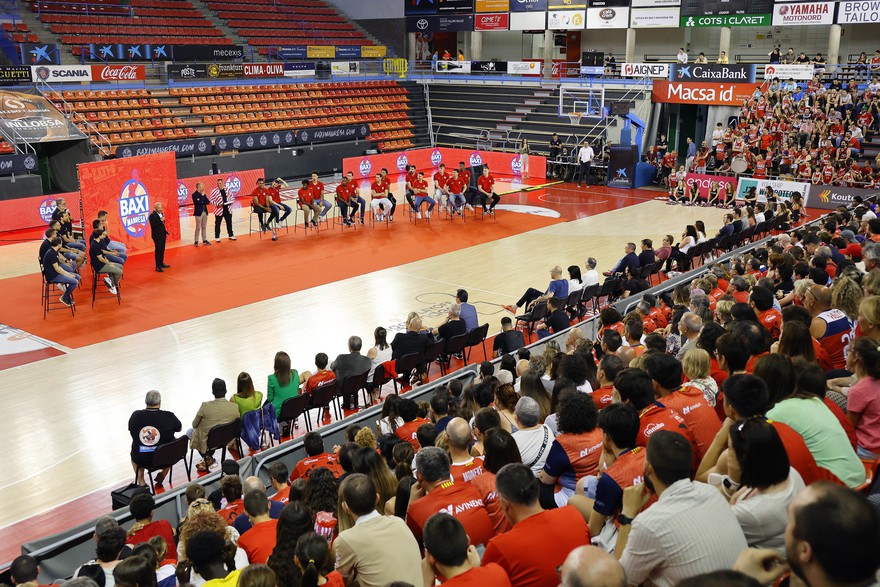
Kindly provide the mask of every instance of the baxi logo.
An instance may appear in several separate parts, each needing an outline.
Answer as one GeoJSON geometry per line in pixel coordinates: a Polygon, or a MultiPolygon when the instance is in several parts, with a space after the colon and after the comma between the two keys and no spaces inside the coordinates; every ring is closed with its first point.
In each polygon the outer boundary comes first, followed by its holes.
{"type": "Polygon", "coordinates": [[[144,185],[140,180],[139,172],[136,168],[131,171],[131,178],[122,187],[118,202],[121,221],[123,227],[128,234],[135,237],[140,237],[144,236],[150,210],[149,196],[144,185]]]}
{"type": "Polygon", "coordinates": [[[397,157],[396,165],[399,171],[405,171],[409,163],[406,154],[402,154],[397,157]]]}
{"type": "Polygon", "coordinates": [[[511,160],[511,169],[515,175],[521,175],[522,171],[522,163],[520,155],[515,155],[511,160]]]}
{"type": "Polygon", "coordinates": [[[226,179],[225,186],[226,190],[229,195],[234,197],[238,195],[241,189],[241,180],[237,175],[233,174],[226,179]]]}
{"type": "Polygon", "coordinates": [[[362,177],[368,177],[371,173],[372,165],[370,159],[365,157],[360,161],[359,166],[359,171],[362,177]]]}
{"type": "Polygon", "coordinates": [[[56,202],[54,198],[45,198],[39,205],[39,213],[42,220],[48,224],[52,219],[52,215],[56,208],[56,202]]]}
{"type": "Polygon", "coordinates": [[[431,161],[432,165],[436,167],[439,166],[442,161],[442,154],[438,149],[434,149],[431,154],[431,161]]]}
{"type": "Polygon", "coordinates": [[[179,181],[177,188],[177,192],[178,202],[180,206],[186,204],[189,196],[189,191],[187,187],[183,182],[179,181]]]}
{"type": "Polygon", "coordinates": [[[469,159],[469,163],[471,167],[482,165],[483,161],[481,155],[477,150],[471,153],[469,159]]]}

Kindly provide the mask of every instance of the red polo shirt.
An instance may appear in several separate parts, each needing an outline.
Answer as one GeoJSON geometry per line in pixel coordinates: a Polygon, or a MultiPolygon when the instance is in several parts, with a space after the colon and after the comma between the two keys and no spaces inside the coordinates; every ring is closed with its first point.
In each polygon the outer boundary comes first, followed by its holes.
{"type": "Polygon", "coordinates": [[[613,402],[613,383],[608,385],[599,387],[599,388],[593,391],[592,396],[597,409],[601,410],[609,405],[613,402]]]}
{"type": "Polygon", "coordinates": [[[481,475],[485,472],[483,465],[483,457],[473,457],[464,463],[451,463],[450,472],[454,482],[462,482],[466,483],[471,481],[476,477],[481,475]]]}
{"type": "Polygon", "coordinates": [[[255,198],[258,203],[263,206],[268,206],[268,202],[270,195],[270,191],[265,188],[256,188],[251,194],[251,198],[255,198]]]}
{"type": "Polygon", "coordinates": [[[315,469],[323,467],[329,469],[338,478],[342,473],[342,469],[335,455],[325,452],[318,455],[307,457],[298,462],[294,468],[290,476],[290,481],[300,478],[308,477],[308,474],[315,469]]]}
{"type": "Polygon", "coordinates": [[[496,564],[485,564],[479,567],[475,567],[464,573],[446,581],[442,584],[449,587],[512,587],[511,582],[504,570],[496,564]]]}
{"type": "Polygon", "coordinates": [[[416,178],[410,184],[415,195],[418,196],[423,196],[427,195],[427,183],[424,179],[420,179],[416,178]]]}
{"type": "Polygon", "coordinates": [[[438,171],[433,176],[434,183],[437,188],[444,188],[450,176],[445,173],[438,171]]]}
{"type": "Polygon", "coordinates": [[[422,539],[422,530],[427,520],[433,515],[440,512],[448,513],[458,519],[464,527],[472,545],[487,544],[495,533],[493,525],[481,496],[477,489],[466,483],[454,483],[450,481],[439,486],[423,497],[416,500],[409,505],[406,521],[413,534],[420,543],[422,539]]]}
{"type": "Polygon", "coordinates": [[[529,517],[519,522],[510,531],[492,538],[487,546],[482,560],[483,564],[496,563],[504,569],[512,583],[520,587],[541,587],[558,583],[557,568],[575,547],[590,544],[590,534],[586,521],[572,505],[556,509],[547,510],[529,517]]]}
{"type": "Polygon", "coordinates": [[[355,194],[355,188],[353,184],[349,183],[340,183],[336,189],[336,194],[339,199],[346,202],[354,198],[355,194]]]}
{"type": "Polygon", "coordinates": [[[411,444],[416,452],[421,448],[416,435],[418,427],[423,424],[430,423],[427,419],[419,418],[418,417],[413,420],[405,423],[397,428],[394,432],[398,438],[411,444]]]}
{"type": "Polygon", "coordinates": [[[136,545],[147,541],[154,536],[160,536],[165,540],[167,547],[167,557],[176,561],[177,557],[176,544],[170,523],[166,520],[156,520],[146,525],[126,539],[126,543],[132,545],[136,545]]]}
{"type": "Polygon", "coordinates": [[[238,541],[238,546],[244,550],[247,555],[250,564],[265,564],[267,560],[272,553],[276,545],[277,526],[278,520],[273,518],[272,520],[261,522],[251,527],[248,531],[241,535],[238,541]]]}
{"type": "Polygon", "coordinates": [[[491,193],[494,185],[495,179],[490,175],[488,176],[482,175],[477,179],[478,187],[487,194],[491,193]]]}
{"type": "Polygon", "coordinates": [[[307,205],[311,205],[313,202],[313,198],[311,190],[309,187],[303,187],[298,190],[298,197],[301,204],[307,205]]]}
{"type": "Polygon", "coordinates": [[[234,521],[240,514],[244,513],[243,499],[240,498],[228,504],[220,510],[218,511],[218,515],[222,518],[231,526],[234,521]]]}
{"type": "Polygon", "coordinates": [[[661,398],[660,402],[680,415],[693,435],[699,450],[699,455],[702,459],[721,427],[721,423],[713,407],[709,405],[702,391],[694,387],[683,385],[680,389],[661,398]]]}
{"type": "Polygon", "coordinates": [[[462,194],[467,184],[464,181],[461,177],[456,178],[454,177],[448,181],[448,189],[451,194],[462,194]]]}
{"type": "Polygon", "coordinates": [[[693,450],[694,466],[698,465],[700,452],[692,432],[679,414],[658,402],[654,402],[639,413],[640,427],[637,439],[637,446],[647,447],[648,441],[651,435],[658,430],[667,430],[678,433],[687,439],[691,443],[693,450]]]}

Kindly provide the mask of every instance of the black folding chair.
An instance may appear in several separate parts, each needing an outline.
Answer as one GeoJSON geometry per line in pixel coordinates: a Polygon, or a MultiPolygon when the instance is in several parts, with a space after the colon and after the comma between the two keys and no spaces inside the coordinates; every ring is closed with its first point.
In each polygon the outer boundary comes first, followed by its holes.
{"type": "Polygon", "coordinates": [[[290,422],[292,427],[295,421],[301,416],[305,416],[306,431],[311,431],[311,423],[307,413],[309,408],[310,398],[309,394],[302,394],[291,398],[286,399],[283,403],[281,408],[281,412],[278,418],[279,423],[290,422]]]}
{"type": "Polygon", "coordinates": [[[411,353],[401,357],[396,360],[395,369],[397,373],[397,377],[393,380],[395,389],[395,393],[399,393],[398,382],[402,386],[409,384],[411,376],[423,359],[423,355],[419,353],[411,353]]]}
{"type": "MultiPolygon", "coordinates": [[[[182,460],[186,466],[186,457],[189,440],[188,436],[182,436],[170,442],[158,446],[152,454],[152,462],[150,466],[146,467],[139,467],[139,469],[144,469],[149,479],[151,490],[155,495],[155,488],[153,472],[169,469],[169,473],[167,478],[170,482],[173,474],[173,466],[182,460]]],[[[191,480],[191,473],[189,467],[185,467],[188,480],[191,480]]]]}
{"type": "Polygon", "coordinates": [[[369,374],[368,371],[361,374],[349,376],[343,382],[339,394],[339,398],[343,405],[343,409],[348,409],[347,398],[353,398],[355,405],[358,400],[357,395],[359,391],[364,391],[365,406],[371,405],[366,390],[367,378],[369,374]]]}
{"type": "Polygon", "coordinates": [[[470,363],[470,349],[478,345],[482,345],[484,356],[484,360],[492,360],[486,353],[485,341],[487,337],[490,324],[486,323],[474,329],[468,334],[467,344],[465,348],[465,360],[466,364],[470,363]]]}
{"type": "Polygon", "coordinates": [[[426,373],[429,373],[432,363],[436,362],[441,363],[441,374],[442,372],[442,362],[439,360],[444,351],[446,343],[445,339],[440,339],[428,345],[425,352],[424,357],[426,368],[426,373]]]}
{"type": "MultiPolygon", "coordinates": [[[[206,441],[207,451],[209,454],[218,449],[222,449],[220,462],[226,459],[227,445],[231,442],[235,442],[237,451],[240,457],[243,453],[240,440],[241,422],[241,418],[237,418],[227,423],[216,425],[209,430],[206,441]]],[[[194,449],[190,448],[190,458],[187,466],[190,470],[194,459],[194,449]]]]}
{"type": "Polygon", "coordinates": [[[338,380],[332,380],[321,385],[310,394],[309,410],[317,408],[321,408],[327,411],[332,404],[337,419],[341,419],[339,407],[335,401],[337,398],[338,380]]]}
{"type": "Polygon", "coordinates": [[[579,316],[579,312],[578,308],[584,293],[584,288],[581,288],[570,293],[566,301],[564,309],[572,320],[579,316]]]}
{"type": "Polygon", "coordinates": [[[550,314],[546,300],[536,304],[531,311],[524,315],[516,316],[516,320],[521,323],[526,327],[530,341],[536,324],[550,314]]]}
{"type": "MultiPolygon", "coordinates": [[[[451,362],[453,354],[462,354],[467,344],[469,335],[467,333],[455,336],[445,341],[445,346],[443,354],[447,357],[448,362],[451,362]]],[[[447,371],[447,362],[440,362],[441,374],[445,375],[447,371]]]]}

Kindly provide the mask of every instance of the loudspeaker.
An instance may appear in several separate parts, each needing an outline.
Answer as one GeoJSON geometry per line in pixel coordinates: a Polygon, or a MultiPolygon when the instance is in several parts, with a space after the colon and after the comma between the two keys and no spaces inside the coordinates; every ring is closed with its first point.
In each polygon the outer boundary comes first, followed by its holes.
{"type": "Polygon", "coordinates": [[[598,51],[587,51],[582,53],[582,66],[604,66],[604,52],[598,51]]]}

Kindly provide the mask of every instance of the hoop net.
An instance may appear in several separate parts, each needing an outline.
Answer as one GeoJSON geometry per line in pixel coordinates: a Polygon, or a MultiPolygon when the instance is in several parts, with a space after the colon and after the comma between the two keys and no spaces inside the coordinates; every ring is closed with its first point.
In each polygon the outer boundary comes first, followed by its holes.
{"type": "Polygon", "coordinates": [[[570,120],[570,125],[579,125],[584,113],[578,112],[569,112],[567,114],[570,120]]]}

